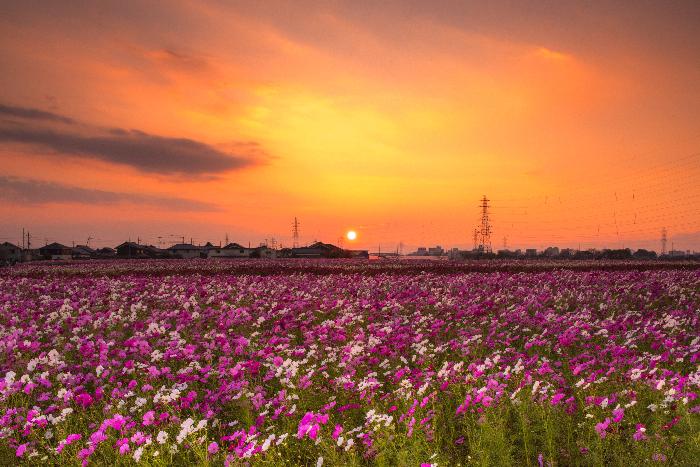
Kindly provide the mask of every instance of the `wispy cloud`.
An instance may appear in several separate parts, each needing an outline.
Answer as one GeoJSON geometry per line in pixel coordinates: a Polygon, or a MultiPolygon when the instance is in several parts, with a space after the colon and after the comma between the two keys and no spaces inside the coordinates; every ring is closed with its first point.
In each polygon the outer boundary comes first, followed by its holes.
{"type": "Polygon", "coordinates": [[[79,124],[70,118],[37,109],[6,106],[0,106],[0,114],[15,120],[0,122],[0,143],[18,143],[49,150],[55,155],[60,155],[98,160],[129,166],[143,172],[165,175],[181,175],[202,176],[237,170],[258,164],[261,160],[258,147],[254,153],[245,153],[246,145],[240,145],[241,151],[234,153],[226,152],[208,144],[187,138],[167,137],[149,134],[139,130],[118,128],[106,129],[94,126],[79,124]],[[53,123],[66,123],[70,125],[50,125],[53,123]]]}
{"type": "Polygon", "coordinates": [[[66,123],[71,124],[76,122],[73,119],[50,112],[37,109],[11,106],[0,104],[0,116],[5,117],[11,117],[24,119],[37,120],[66,123]]]}
{"type": "Polygon", "coordinates": [[[84,188],[51,182],[16,177],[0,176],[0,202],[22,203],[32,205],[42,205],[54,203],[86,204],[95,205],[132,204],[146,205],[194,212],[204,212],[219,211],[219,207],[212,203],[182,198],[130,193],[118,192],[84,188]]]}

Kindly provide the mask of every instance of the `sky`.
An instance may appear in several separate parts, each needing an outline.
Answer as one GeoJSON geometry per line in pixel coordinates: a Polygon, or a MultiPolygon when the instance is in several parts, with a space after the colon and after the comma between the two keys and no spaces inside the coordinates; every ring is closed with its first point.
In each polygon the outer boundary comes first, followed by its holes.
{"type": "Polygon", "coordinates": [[[390,250],[402,244],[405,252],[420,246],[472,248],[473,231],[480,221],[480,198],[489,198],[493,248],[592,247],[660,249],[661,228],[667,228],[670,248],[700,250],[700,42],[697,38],[700,2],[444,1],[142,1],[46,2],[0,2],[0,241],[21,242],[22,227],[32,232],[34,246],[52,242],[115,246],[128,238],[164,247],[183,238],[194,243],[234,241],[256,245],[267,239],[290,246],[293,218],[300,219],[301,244],[319,240],[335,243],[353,228],[358,240],[342,242],[344,247],[390,250]]]}

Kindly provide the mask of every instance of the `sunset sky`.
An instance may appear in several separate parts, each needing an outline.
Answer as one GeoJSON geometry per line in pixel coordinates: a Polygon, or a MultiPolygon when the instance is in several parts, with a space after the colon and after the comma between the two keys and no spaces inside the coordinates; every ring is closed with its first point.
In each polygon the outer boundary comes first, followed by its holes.
{"type": "Polygon", "coordinates": [[[471,247],[482,194],[492,200],[493,248],[530,246],[660,248],[660,231],[665,226],[676,249],[700,249],[700,1],[623,2],[343,1],[158,2],[121,0],[106,2],[3,2],[0,11],[0,241],[20,242],[22,227],[31,230],[36,246],[55,241],[114,246],[127,239],[169,244],[183,236],[197,243],[229,240],[256,245],[268,237],[291,245],[291,222],[299,217],[303,244],[316,239],[334,243],[351,228],[359,234],[352,247],[388,250],[403,242],[405,252],[418,246],[471,247]]]}

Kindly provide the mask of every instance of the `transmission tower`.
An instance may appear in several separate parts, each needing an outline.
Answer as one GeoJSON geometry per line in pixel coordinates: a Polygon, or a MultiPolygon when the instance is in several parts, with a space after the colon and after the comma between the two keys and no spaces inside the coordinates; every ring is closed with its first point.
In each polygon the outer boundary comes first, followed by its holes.
{"type": "Polygon", "coordinates": [[[666,251],[667,245],[667,230],[665,227],[662,229],[661,236],[661,254],[664,255],[666,254],[667,250],[666,251]]]}
{"type": "Polygon", "coordinates": [[[479,231],[478,229],[474,229],[473,236],[473,250],[477,250],[478,248],[479,240],[478,242],[479,236],[479,231]]]}
{"type": "Polygon", "coordinates": [[[489,204],[488,206],[489,201],[484,194],[481,203],[481,224],[479,232],[479,240],[480,242],[478,248],[481,252],[489,253],[492,251],[491,244],[491,226],[489,220],[489,211],[488,213],[489,204]]]}
{"type": "Polygon", "coordinates": [[[297,218],[295,216],[292,226],[293,244],[293,248],[298,248],[299,246],[299,228],[300,224],[297,218]]]}

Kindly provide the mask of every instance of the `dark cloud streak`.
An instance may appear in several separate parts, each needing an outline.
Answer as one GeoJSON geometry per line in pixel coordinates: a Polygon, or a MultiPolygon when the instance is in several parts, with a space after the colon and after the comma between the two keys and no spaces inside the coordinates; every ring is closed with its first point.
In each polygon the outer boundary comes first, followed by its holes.
{"type": "Polygon", "coordinates": [[[0,114],[22,120],[21,122],[13,121],[0,127],[0,143],[19,143],[50,150],[57,154],[103,161],[132,167],[143,172],[165,175],[186,175],[196,177],[241,169],[260,162],[259,154],[230,154],[205,143],[186,138],[166,137],[153,135],[137,130],[128,130],[117,128],[106,129],[85,125],[67,129],[50,123],[76,123],[70,118],[36,109],[0,105],[0,114]]]}
{"type": "Polygon", "coordinates": [[[11,106],[0,104],[0,116],[34,120],[39,120],[72,124],[76,122],[73,119],[60,115],[54,113],[36,109],[11,106]]]}
{"type": "Polygon", "coordinates": [[[94,205],[137,204],[173,209],[182,211],[211,212],[221,210],[218,206],[212,203],[181,198],[129,193],[125,193],[83,188],[51,182],[6,176],[0,176],[0,201],[11,202],[17,204],[42,205],[54,203],[72,203],[94,205]]]}

